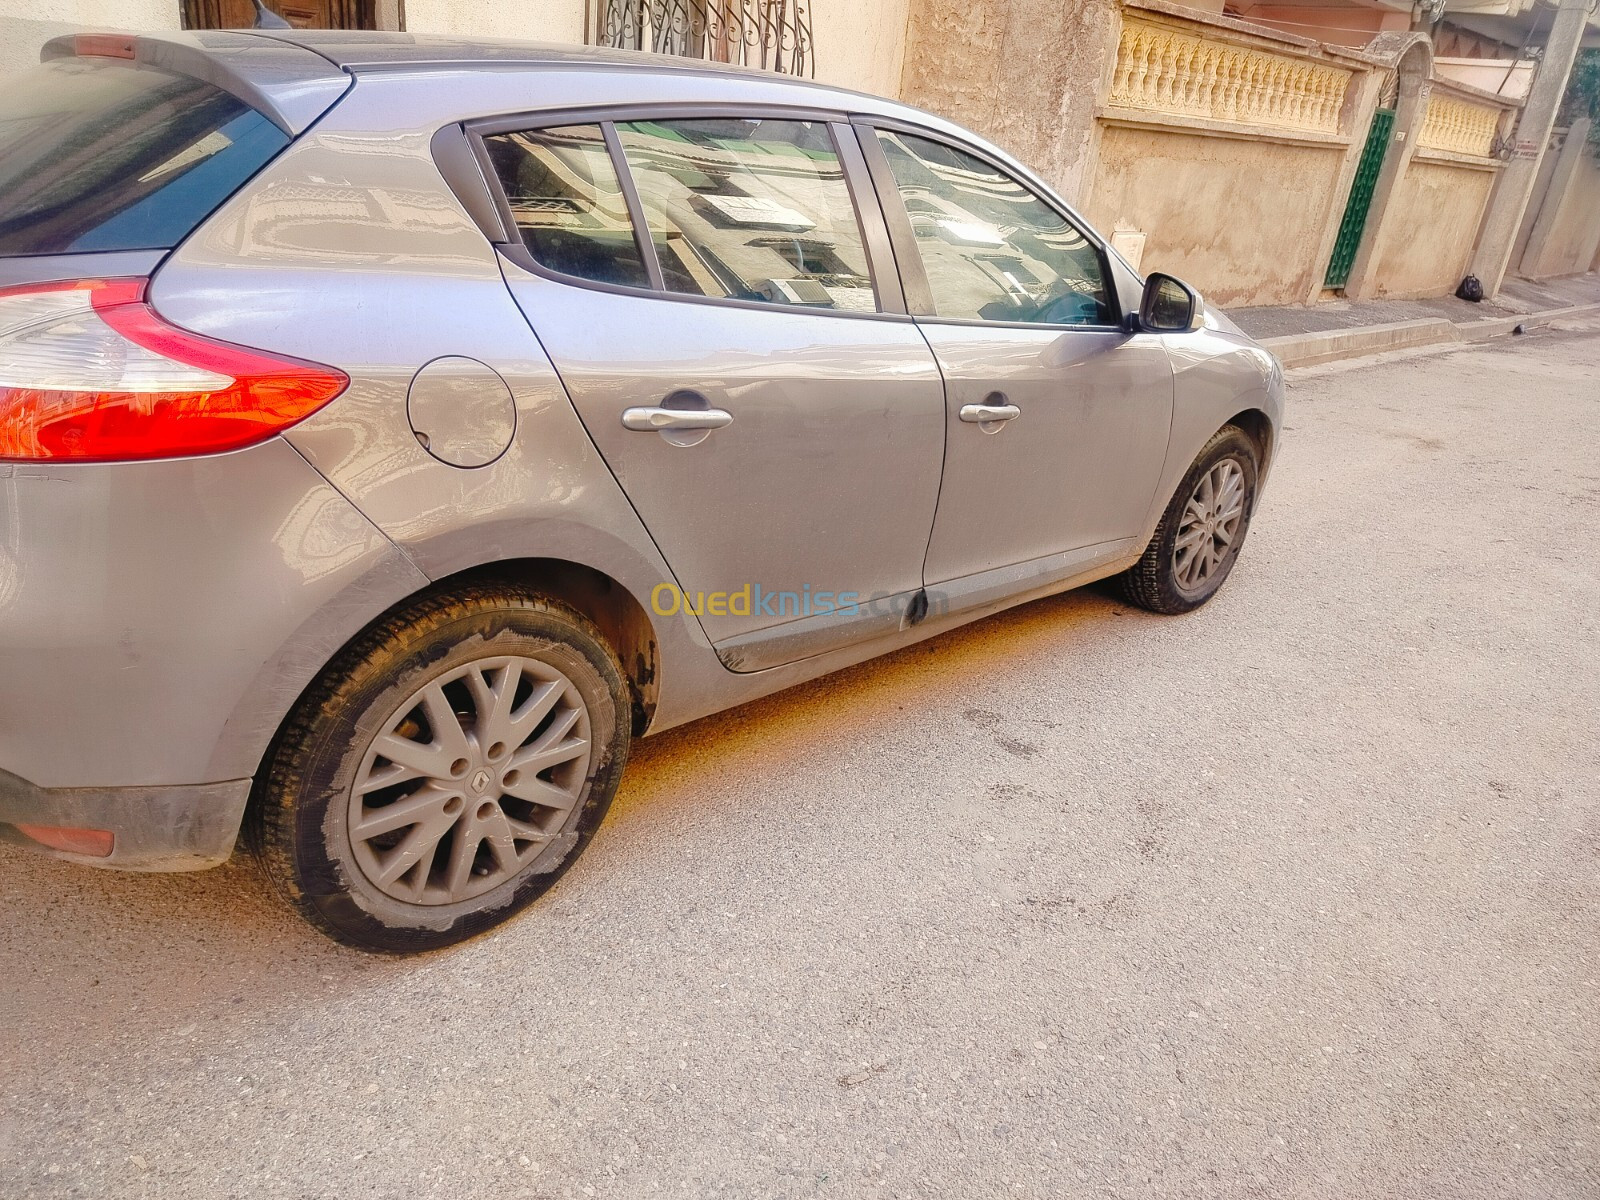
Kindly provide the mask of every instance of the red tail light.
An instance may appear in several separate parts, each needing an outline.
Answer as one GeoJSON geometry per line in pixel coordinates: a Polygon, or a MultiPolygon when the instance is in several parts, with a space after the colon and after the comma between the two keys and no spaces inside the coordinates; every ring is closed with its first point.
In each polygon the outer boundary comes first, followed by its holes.
{"type": "Polygon", "coordinates": [[[300,421],[343,392],[349,378],[337,369],[215,341],[168,324],[144,301],[145,279],[71,281],[0,290],[0,460],[122,461],[217,453],[258,443],[300,421]]]}
{"type": "Polygon", "coordinates": [[[87,828],[63,827],[50,827],[27,824],[19,824],[15,827],[26,836],[41,844],[61,851],[95,857],[108,857],[114,849],[114,834],[110,831],[87,828]]]}

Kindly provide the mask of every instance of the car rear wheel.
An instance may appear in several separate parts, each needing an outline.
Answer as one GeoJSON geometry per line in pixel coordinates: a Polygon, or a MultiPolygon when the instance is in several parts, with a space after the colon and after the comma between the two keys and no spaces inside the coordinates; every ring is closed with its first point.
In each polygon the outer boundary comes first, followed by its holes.
{"type": "Polygon", "coordinates": [[[430,599],[383,620],[341,654],[304,696],[288,719],[257,784],[255,833],[259,857],[277,888],[318,928],[340,941],[378,952],[413,952],[452,944],[499,924],[543,893],[573,864],[599,825],[617,788],[628,753],[630,704],[617,662],[597,631],[582,615],[556,602],[488,585],[430,599]]]}
{"type": "Polygon", "coordinates": [[[1175,614],[1191,611],[1211,599],[1230,573],[1247,534],[1260,470],[1255,443],[1244,431],[1232,425],[1223,427],[1204,446],[1177,489],[1140,561],[1115,580],[1122,595],[1131,603],[1156,613],[1175,614]]]}

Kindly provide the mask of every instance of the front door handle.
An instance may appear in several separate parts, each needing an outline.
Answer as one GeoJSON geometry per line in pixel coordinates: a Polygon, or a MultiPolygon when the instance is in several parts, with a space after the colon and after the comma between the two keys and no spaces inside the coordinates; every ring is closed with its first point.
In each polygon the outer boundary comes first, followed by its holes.
{"type": "Polygon", "coordinates": [[[623,410],[622,425],[629,430],[651,432],[676,431],[709,431],[727,426],[733,419],[732,414],[720,409],[683,409],[659,407],[631,407],[623,410]]]}
{"type": "Polygon", "coordinates": [[[998,403],[968,404],[961,406],[958,414],[961,421],[978,425],[982,433],[993,434],[999,432],[1005,424],[1021,415],[1021,411],[1016,405],[1004,402],[1004,397],[997,394],[989,397],[989,401],[1002,401],[998,403]]]}
{"type": "Polygon", "coordinates": [[[970,423],[1005,422],[1020,416],[1020,409],[1014,404],[993,405],[985,404],[969,404],[961,407],[959,414],[961,420],[970,423]]]}

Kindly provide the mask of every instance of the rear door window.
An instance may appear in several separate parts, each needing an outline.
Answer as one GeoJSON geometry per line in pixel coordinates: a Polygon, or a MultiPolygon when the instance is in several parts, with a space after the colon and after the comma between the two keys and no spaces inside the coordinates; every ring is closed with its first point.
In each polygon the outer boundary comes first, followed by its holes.
{"type": "Polygon", "coordinates": [[[289,136],[242,101],[198,79],[117,60],[71,58],[0,77],[0,256],[163,249],[176,246],[230,195],[289,143],[289,136]]]}
{"type": "Polygon", "coordinates": [[[785,119],[731,118],[618,122],[616,132],[639,196],[667,289],[681,294],[856,312],[874,312],[878,309],[860,226],[841,162],[826,122],[785,119]]]}
{"type": "Polygon", "coordinates": [[[520,238],[534,262],[546,269],[582,279],[625,286],[647,287],[648,279],[624,196],[600,125],[577,125],[486,136],[483,142],[501,184],[520,238]]]}

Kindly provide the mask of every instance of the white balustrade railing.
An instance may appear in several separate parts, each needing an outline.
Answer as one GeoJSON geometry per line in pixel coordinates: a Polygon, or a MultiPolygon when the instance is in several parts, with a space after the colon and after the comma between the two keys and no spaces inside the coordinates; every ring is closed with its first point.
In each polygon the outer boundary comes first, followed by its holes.
{"type": "Polygon", "coordinates": [[[1125,20],[1121,33],[1108,107],[1196,117],[1222,122],[1337,134],[1351,72],[1316,60],[1230,42],[1141,21],[1125,20]]]}

